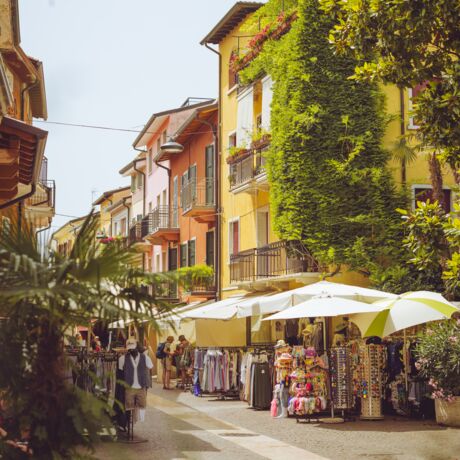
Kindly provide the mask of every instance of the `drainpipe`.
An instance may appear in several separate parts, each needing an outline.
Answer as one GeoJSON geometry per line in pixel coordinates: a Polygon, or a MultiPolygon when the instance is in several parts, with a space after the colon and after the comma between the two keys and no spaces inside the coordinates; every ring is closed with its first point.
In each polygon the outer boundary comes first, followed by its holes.
{"type": "MultiPolygon", "coordinates": [[[[404,95],[405,97],[404,88],[400,87],[399,89],[400,97],[400,114],[401,118],[400,127],[400,131],[401,137],[405,135],[406,130],[405,125],[405,102],[404,95]]],[[[401,161],[401,180],[403,188],[405,188],[407,180],[406,169],[406,162],[404,158],[401,161]]]]}
{"type": "Polygon", "coordinates": [[[39,80],[37,79],[36,78],[35,82],[27,86],[21,90],[21,110],[20,117],[21,115],[21,120],[24,121],[25,111],[25,93],[33,88],[39,84],[39,80]]]}
{"type": "Polygon", "coordinates": [[[209,46],[209,43],[204,43],[205,47],[217,55],[219,60],[219,78],[218,101],[218,124],[215,156],[216,162],[215,161],[216,169],[216,208],[217,212],[216,227],[216,248],[215,246],[217,275],[216,278],[216,288],[217,300],[222,299],[221,270],[222,265],[221,256],[221,227],[222,223],[221,210],[220,172],[221,160],[222,130],[222,56],[220,52],[209,46]]]}

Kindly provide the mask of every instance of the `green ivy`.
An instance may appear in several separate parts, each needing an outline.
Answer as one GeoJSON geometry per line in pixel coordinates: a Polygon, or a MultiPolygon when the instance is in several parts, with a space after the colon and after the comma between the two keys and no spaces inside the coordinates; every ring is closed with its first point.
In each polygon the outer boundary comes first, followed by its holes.
{"type": "MultiPolygon", "coordinates": [[[[265,73],[270,74],[274,81],[271,123],[272,141],[267,159],[270,184],[270,197],[275,229],[281,238],[303,240],[316,257],[326,263],[345,264],[368,275],[373,264],[388,265],[400,253],[401,227],[395,208],[404,202],[396,190],[387,166],[388,154],[382,147],[382,139],[386,125],[384,99],[376,85],[350,79],[358,62],[352,58],[335,55],[328,40],[329,31],[335,24],[319,7],[317,0],[298,0],[298,18],[293,24],[290,32],[277,41],[267,41],[260,54],[240,75],[242,83],[248,83],[265,73]]],[[[261,9],[271,7],[274,2],[270,1],[261,9]]]]}

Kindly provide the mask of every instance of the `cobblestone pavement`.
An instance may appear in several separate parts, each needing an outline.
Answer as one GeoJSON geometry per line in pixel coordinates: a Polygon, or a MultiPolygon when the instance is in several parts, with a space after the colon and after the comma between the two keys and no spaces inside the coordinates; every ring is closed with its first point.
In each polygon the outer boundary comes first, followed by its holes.
{"type": "Polygon", "coordinates": [[[149,441],[141,444],[106,444],[100,447],[95,455],[101,460],[151,460],[201,459],[205,460],[246,459],[260,459],[287,460],[291,458],[310,460],[329,459],[333,460],[364,459],[395,460],[423,459],[442,460],[460,460],[460,429],[440,427],[433,422],[427,422],[388,417],[385,421],[356,421],[336,425],[296,423],[293,419],[272,419],[267,411],[255,411],[248,408],[246,403],[238,401],[218,401],[210,397],[197,398],[187,392],[162,390],[161,385],[155,385],[149,392],[146,421],[135,425],[135,436],[149,441]]]}

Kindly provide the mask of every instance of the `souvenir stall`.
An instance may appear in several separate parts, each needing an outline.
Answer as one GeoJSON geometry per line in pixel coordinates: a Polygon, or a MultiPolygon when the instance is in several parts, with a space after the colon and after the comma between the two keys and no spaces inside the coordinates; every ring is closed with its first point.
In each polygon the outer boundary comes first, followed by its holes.
{"type": "Polygon", "coordinates": [[[305,348],[301,345],[291,347],[283,340],[279,340],[275,346],[275,383],[271,405],[271,416],[276,417],[286,417],[290,415],[295,416],[298,421],[302,420],[310,421],[317,418],[319,413],[324,412],[328,406],[329,388],[327,367],[323,359],[319,357],[313,347],[305,348]]]}

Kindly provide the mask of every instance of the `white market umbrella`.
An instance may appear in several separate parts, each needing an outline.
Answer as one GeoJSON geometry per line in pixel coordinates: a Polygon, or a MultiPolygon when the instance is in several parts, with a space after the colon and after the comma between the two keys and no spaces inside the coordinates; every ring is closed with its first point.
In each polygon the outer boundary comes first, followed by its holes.
{"type": "Polygon", "coordinates": [[[442,320],[451,318],[453,313],[460,310],[444,298],[441,294],[428,291],[417,291],[403,294],[393,299],[388,299],[375,302],[373,305],[381,307],[381,311],[376,313],[362,313],[350,316],[350,320],[356,324],[359,328],[363,337],[376,336],[385,337],[395,332],[411,327],[433,321],[442,320]]]}
{"type": "Polygon", "coordinates": [[[325,296],[323,297],[316,297],[284,310],[269,317],[264,319],[264,321],[271,320],[300,318],[315,317],[325,317],[347,315],[355,313],[378,312],[382,310],[382,307],[350,299],[331,296],[325,296]]]}
{"type": "Polygon", "coordinates": [[[229,320],[235,317],[237,313],[237,305],[241,298],[242,297],[232,297],[227,299],[209,304],[186,312],[182,314],[182,318],[203,319],[229,320]]]}
{"type": "Polygon", "coordinates": [[[324,297],[328,296],[333,297],[339,297],[367,303],[371,303],[377,300],[396,298],[395,294],[388,293],[372,289],[349,285],[324,281],[318,282],[295,289],[278,293],[273,295],[256,298],[240,303],[238,307],[238,317],[263,315],[278,312],[315,297],[324,297]]]}

